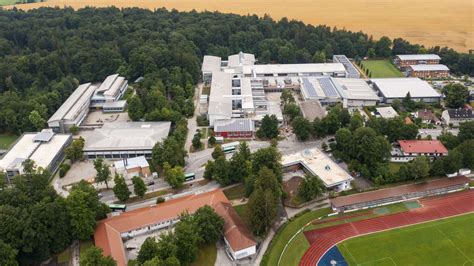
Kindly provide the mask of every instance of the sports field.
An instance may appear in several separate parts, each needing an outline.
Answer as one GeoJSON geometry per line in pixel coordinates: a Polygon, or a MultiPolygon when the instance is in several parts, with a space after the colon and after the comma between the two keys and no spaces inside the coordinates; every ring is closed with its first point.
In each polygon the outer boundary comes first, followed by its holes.
{"type": "Polygon", "coordinates": [[[362,265],[366,266],[373,265],[457,265],[463,266],[474,265],[474,214],[468,214],[462,216],[401,228],[379,233],[358,237],[345,241],[338,245],[340,251],[349,265],[362,265]]]}
{"type": "Polygon", "coordinates": [[[71,6],[75,8],[90,6],[101,7],[114,5],[118,7],[139,7],[153,9],[164,7],[170,9],[174,8],[181,11],[189,11],[194,9],[198,11],[206,10],[240,14],[256,14],[260,16],[267,14],[276,19],[285,18],[301,20],[306,23],[316,25],[323,24],[341,29],[345,28],[349,30],[362,31],[377,38],[385,35],[392,38],[401,37],[413,42],[423,44],[429,47],[437,45],[446,46],[465,52],[473,48],[474,32],[472,20],[473,0],[336,0],[198,0],[48,0],[44,2],[17,6],[24,9],[36,8],[42,6],[71,6]]]}
{"type": "Polygon", "coordinates": [[[388,60],[365,60],[361,62],[364,67],[364,69],[368,69],[371,73],[371,78],[382,78],[399,77],[403,77],[403,74],[388,60]]]}

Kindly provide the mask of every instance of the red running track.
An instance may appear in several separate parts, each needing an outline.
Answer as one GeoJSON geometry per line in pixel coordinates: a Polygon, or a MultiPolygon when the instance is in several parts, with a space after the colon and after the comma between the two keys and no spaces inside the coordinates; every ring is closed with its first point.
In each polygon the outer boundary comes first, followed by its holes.
{"type": "Polygon", "coordinates": [[[420,202],[422,207],[404,212],[358,221],[343,224],[304,232],[307,239],[311,245],[309,249],[304,254],[299,264],[301,266],[315,266],[326,252],[335,245],[349,238],[357,236],[405,226],[439,219],[471,212],[474,212],[474,190],[470,190],[446,195],[421,199],[420,202]]]}

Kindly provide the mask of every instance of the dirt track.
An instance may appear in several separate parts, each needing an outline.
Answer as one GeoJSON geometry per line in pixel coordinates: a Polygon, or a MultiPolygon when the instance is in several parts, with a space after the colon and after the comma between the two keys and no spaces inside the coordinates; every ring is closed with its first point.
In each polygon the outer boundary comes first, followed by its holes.
{"type": "Polygon", "coordinates": [[[70,0],[51,0],[47,2],[23,5],[17,5],[18,8],[29,9],[41,6],[70,6],[77,8],[88,6],[94,6],[101,7],[113,5],[120,7],[128,7],[133,6],[152,9],[163,7],[186,11],[194,9],[199,10],[217,10],[228,13],[246,14],[253,13],[260,15],[267,13],[276,19],[286,16],[290,18],[298,19],[311,24],[324,24],[357,31],[362,30],[377,37],[384,35],[391,37],[402,37],[414,42],[430,46],[438,45],[451,47],[460,51],[467,51],[474,48],[474,1],[470,0],[343,0],[336,1],[332,0],[161,0],[70,0]]]}

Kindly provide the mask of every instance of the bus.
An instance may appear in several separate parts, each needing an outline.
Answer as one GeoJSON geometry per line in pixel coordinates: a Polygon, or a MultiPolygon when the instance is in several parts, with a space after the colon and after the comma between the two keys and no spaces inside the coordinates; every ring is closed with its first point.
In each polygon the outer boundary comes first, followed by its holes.
{"type": "Polygon", "coordinates": [[[223,152],[226,154],[233,153],[240,144],[239,142],[230,142],[232,143],[227,143],[222,145],[221,147],[223,152]]]}
{"type": "Polygon", "coordinates": [[[196,176],[195,177],[195,173],[186,173],[185,176],[185,181],[189,181],[194,180],[196,176]]]}
{"type": "Polygon", "coordinates": [[[125,212],[126,208],[126,205],[124,204],[110,204],[108,205],[111,210],[114,211],[120,211],[125,212]]]}

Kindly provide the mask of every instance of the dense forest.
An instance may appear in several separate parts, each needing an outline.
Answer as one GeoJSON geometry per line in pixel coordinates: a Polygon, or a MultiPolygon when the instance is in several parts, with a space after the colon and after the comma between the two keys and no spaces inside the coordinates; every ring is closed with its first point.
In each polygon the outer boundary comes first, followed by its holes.
{"type": "Polygon", "coordinates": [[[345,54],[350,57],[363,57],[369,55],[384,57],[402,53],[433,52],[438,53],[454,73],[474,75],[474,55],[456,53],[453,49],[436,47],[427,49],[419,45],[413,45],[401,39],[391,40],[385,37],[377,41],[365,33],[334,29],[327,26],[314,26],[286,19],[276,21],[268,17],[244,16],[216,13],[181,12],[162,9],[154,11],[133,8],[120,10],[116,8],[88,8],[79,10],[43,8],[26,12],[17,10],[5,11],[0,10],[0,120],[0,133],[7,132],[16,134],[39,129],[76,87],[79,83],[103,80],[107,75],[118,72],[132,81],[141,76],[145,77],[137,91],[137,96],[132,99],[132,119],[161,120],[177,121],[183,116],[192,115],[193,86],[199,79],[200,63],[204,54],[224,56],[241,51],[255,53],[260,63],[274,62],[287,63],[319,62],[331,58],[332,54],[345,54]]]}

